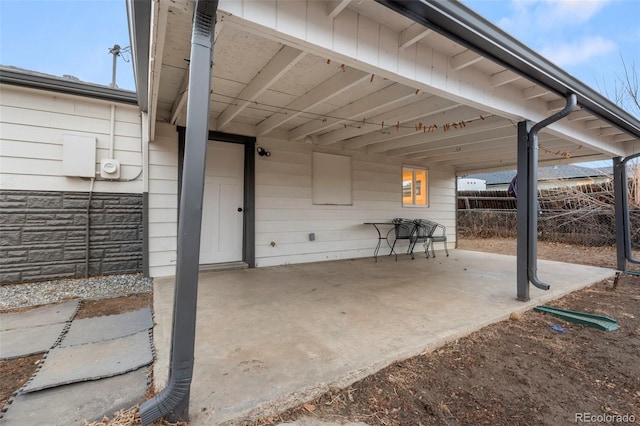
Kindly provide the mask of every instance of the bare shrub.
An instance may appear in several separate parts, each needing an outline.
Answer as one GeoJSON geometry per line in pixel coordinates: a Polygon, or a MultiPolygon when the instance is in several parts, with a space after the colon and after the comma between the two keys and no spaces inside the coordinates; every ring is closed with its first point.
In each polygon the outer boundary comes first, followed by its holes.
{"type": "MultiPolygon", "coordinates": [[[[611,182],[588,185],[569,186],[558,181],[555,188],[540,190],[538,196],[539,203],[538,220],[538,239],[547,241],[595,247],[614,245],[616,236],[613,186],[611,182]]],[[[495,192],[491,194],[492,208],[478,208],[464,209],[471,204],[467,200],[475,196],[468,191],[464,193],[465,203],[458,202],[458,234],[462,237],[499,238],[517,238],[517,212],[513,204],[513,200],[504,193],[505,201],[500,200],[500,195],[495,192]]],[[[640,168],[638,173],[632,173],[629,183],[630,226],[632,247],[640,249],[640,168]]],[[[478,199],[487,198],[486,193],[476,192],[478,199]]],[[[477,207],[484,207],[482,203],[476,202],[477,207]]]]}

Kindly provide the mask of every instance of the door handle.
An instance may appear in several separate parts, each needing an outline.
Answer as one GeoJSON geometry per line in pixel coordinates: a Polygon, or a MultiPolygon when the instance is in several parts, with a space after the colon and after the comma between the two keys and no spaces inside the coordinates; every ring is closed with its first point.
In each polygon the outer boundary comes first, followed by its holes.
{"type": "Polygon", "coordinates": [[[238,212],[242,212],[243,210],[243,208],[242,207],[238,207],[237,210],[238,212]]]}

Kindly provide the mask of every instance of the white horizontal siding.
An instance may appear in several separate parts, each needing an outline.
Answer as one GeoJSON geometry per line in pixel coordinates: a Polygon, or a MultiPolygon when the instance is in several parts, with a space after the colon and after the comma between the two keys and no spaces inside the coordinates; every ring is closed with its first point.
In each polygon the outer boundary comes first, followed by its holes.
{"type": "Polygon", "coordinates": [[[177,182],[178,170],[178,135],[174,126],[163,124],[157,124],[155,139],[149,143],[149,184],[148,207],[149,229],[149,272],[152,277],[174,275],[177,244],[177,194],[178,186],[177,182]]]}
{"type": "Polygon", "coordinates": [[[150,223],[177,223],[177,210],[174,206],[174,208],[161,207],[162,208],[149,208],[148,214],[148,218],[150,223]]]}
{"type": "MultiPolygon", "coordinates": [[[[429,207],[403,207],[401,199],[401,160],[351,151],[343,151],[338,148],[322,148],[271,138],[259,139],[260,145],[267,146],[272,154],[269,158],[256,156],[256,266],[264,266],[371,256],[377,243],[377,235],[374,228],[364,222],[389,221],[396,217],[433,219],[446,226],[449,239],[453,242],[455,237],[455,176],[451,170],[429,170],[429,191],[431,203],[429,207]],[[312,205],[312,153],[314,149],[329,153],[352,156],[353,174],[353,204],[349,206],[312,205]],[[315,233],[315,241],[309,241],[309,233],[315,233]]],[[[149,144],[149,222],[150,272],[153,277],[175,274],[177,224],[177,134],[173,126],[159,125],[155,140],[149,144]]]]}
{"type": "Polygon", "coordinates": [[[57,144],[33,142],[29,141],[20,141],[13,139],[7,139],[3,131],[2,150],[5,155],[11,154],[13,157],[22,158],[46,159],[55,158],[62,158],[62,145],[57,144]]]}
{"type": "MultiPolygon", "coordinates": [[[[105,116],[101,118],[88,117],[78,114],[73,114],[61,113],[57,111],[45,111],[34,108],[42,108],[37,104],[29,108],[15,107],[4,104],[0,106],[0,116],[2,116],[4,122],[19,125],[31,127],[41,127],[67,131],[88,132],[95,134],[110,135],[110,108],[107,104],[103,108],[105,116]]],[[[139,123],[117,122],[118,116],[116,114],[116,121],[115,132],[116,136],[139,137],[140,131],[140,127],[139,123]]],[[[137,108],[130,106],[125,106],[121,105],[120,108],[137,108]]]]}
{"type": "Polygon", "coordinates": [[[313,205],[311,199],[312,186],[311,169],[312,152],[316,147],[274,139],[259,140],[261,145],[268,146],[272,157],[256,157],[256,261],[259,266],[371,256],[377,243],[377,235],[374,228],[363,222],[388,221],[396,217],[432,219],[446,226],[449,239],[453,242],[455,237],[455,177],[452,171],[429,170],[429,187],[431,202],[430,207],[403,207],[401,200],[401,160],[377,156],[369,156],[360,152],[323,148],[323,152],[352,156],[353,173],[353,205],[346,206],[313,205]],[[309,233],[315,233],[315,241],[309,241],[309,233]]]}
{"type": "Polygon", "coordinates": [[[154,253],[158,253],[174,251],[176,250],[176,237],[175,232],[172,235],[164,237],[159,236],[153,238],[154,246],[154,253]]]}
{"type": "MultiPolygon", "coordinates": [[[[0,84],[1,97],[0,114],[0,183],[3,189],[22,190],[88,191],[90,185],[86,179],[64,176],[62,165],[64,135],[75,135],[95,138],[97,142],[95,170],[98,178],[100,160],[109,158],[111,103],[78,96],[67,95],[0,84]]],[[[132,182],[97,181],[94,186],[95,192],[119,192],[142,193],[143,185],[141,174],[142,162],[141,127],[140,114],[136,106],[115,103],[115,132],[113,157],[121,162],[121,179],[131,179],[140,176],[132,182]]]]}
{"type": "MultiPolygon", "coordinates": [[[[175,275],[176,265],[176,252],[174,248],[173,252],[169,250],[158,252],[149,252],[150,276],[155,277],[171,276],[175,275]]],[[[152,241],[150,238],[150,244],[152,241]]]]}
{"type": "MultiPolygon", "coordinates": [[[[2,104],[22,108],[31,109],[35,103],[44,111],[52,111],[74,115],[104,119],[104,107],[109,105],[109,101],[96,101],[91,103],[79,102],[70,102],[70,100],[87,99],[68,95],[62,95],[58,93],[50,93],[50,96],[43,96],[44,91],[32,89],[25,89],[4,85],[0,87],[2,90],[2,104]]],[[[125,112],[122,110],[116,112],[116,117],[117,121],[139,124],[139,118],[137,113],[125,112]]],[[[130,111],[137,111],[137,107],[132,106],[130,111]]]]}
{"type": "MultiPolygon", "coordinates": [[[[150,179],[149,186],[149,193],[158,194],[177,195],[177,180],[175,179],[171,180],[167,179],[162,180],[158,179],[150,179]]],[[[150,165],[150,170],[154,167],[150,165]]],[[[177,177],[177,170],[176,175],[177,177]]],[[[177,206],[177,200],[176,203],[177,206]]]]}
{"type": "MultiPolygon", "coordinates": [[[[60,142],[65,134],[84,134],[76,129],[57,129],[37,126],[3,122],[1,134],[2,138],[3,150],[15,156],[20,156],[31,150],[31,156],[44,155],[41,151],[49,150],[46,154],[48,158],[62,158],[62,146],[60,142]],[[58,151],[50,151],[55,148],[58,151]]],[[[117,153],[135,159],[135,165],[140,165],[140,136],[135,137],[116,135],[114,144],[114,148],[117,153]]],[[[105,158],[109,148],[109,134],[94,133],[90,136],[96,137],[98,153],[97,158],[105,158]]],[[[118,158],[124,165],[123,158],[118,158]]]]}
{"type": "Polygon", "coordinates": [[[177,200],[175,194],[164,194],[158,192],[154,194],[153,198],[148,201],[148,208],[176,208],[177,200]]]}

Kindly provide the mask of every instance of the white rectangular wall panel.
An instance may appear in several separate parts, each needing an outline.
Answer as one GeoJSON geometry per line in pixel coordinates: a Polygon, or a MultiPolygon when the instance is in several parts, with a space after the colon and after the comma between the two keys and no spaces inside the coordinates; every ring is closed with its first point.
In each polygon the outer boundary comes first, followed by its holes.
{"type": "Polygon", "coordinates": [[[346,156],[313,152],[312,178],[313,186],[312,190],[313,204],[324,205],[352,205],[352,189],[351,185],[352,181],[351,157],[346,156]]]}
{"type": "Polygon", "coordinates": [[[96,174],[96,149],[97,141],[95,137],[88,136],[68,135],[63,135],[63,156],[62,160],[63,172],[64,176],[77,177],[82,177],[95,178],[96,174]]]}

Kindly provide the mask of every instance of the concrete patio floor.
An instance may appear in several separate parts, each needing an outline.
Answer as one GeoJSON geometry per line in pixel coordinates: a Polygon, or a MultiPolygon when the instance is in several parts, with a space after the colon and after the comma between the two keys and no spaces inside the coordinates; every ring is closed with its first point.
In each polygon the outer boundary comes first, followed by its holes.
{"type": "MultiPolygon", "coordinates": [[[[333,386],[345,386],[375,372],[397,360],[404,359],[435,348],[491,323],[508,318],[511,312],[526,310],[614,275],[615,270],[539,260],[538,271],[539,278],[552,286],[546,293],[531,286],[531,302],[523,303],[516,300],[516,257],[459,250],[452,250],[449,259],[439,252],[437,258],[399,256],[397,262],[385,255],[375,264],[372,258],[228,271],[200,273],[194,375],[191,391],[190,407],[191,425],[206,425],[240,421],[248,416],[265,415],[313,398],[333,386]]],[[[156,389],[162,389],[167,382],[172,318],[174,277],[154,280],[155,341],[157,356],[154,368],[156,389]]]]}

